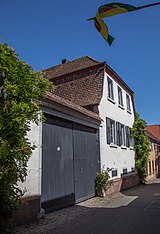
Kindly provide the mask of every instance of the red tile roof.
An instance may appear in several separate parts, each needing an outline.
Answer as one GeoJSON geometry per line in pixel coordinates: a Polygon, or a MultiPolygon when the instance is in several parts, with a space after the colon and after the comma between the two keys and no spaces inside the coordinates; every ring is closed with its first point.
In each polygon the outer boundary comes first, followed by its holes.
{"type": "Polygon", "coordinates": [[[44,70],[44,77],[47,77],[49,79],[55,78],[61,76],[74,72],[88,68],[92,66],[98,65],[103,63],[98,61],[97,61],[92,58],[88,56],[86,56],[70,61],[65,62],[67,63],[57,65],[44,70]]]}
{"type": "Polygon", "coordinates": [[[146,130],[149,132],[159,140],[160,140],[160,124],[156,124],[158,125],[149,125],[145,127],[145,131],[146,130]]]}
{"type": "Polygon", "coordinates": [[[149,132],[149,131],[145,129],[145,131],[146,133],[149,138],[156,141],[160,144],[160,140],[149,132]]]}
{"type": "Polygon", "coordinates": [[[72,61],[67,61],[66,63],[55,66],[48,69],[44,70],[44,77],[51,79],[56,86],[54,93],[55,94],[76,104],[93,110],[93,106],[99,104],[102,97],[103,87],[104,73],[104,69],[108,73],[132,96],[132,91],[122,79],[104,62],[99,62],[88,56],[83,57],[79,58],[72,61]]]}

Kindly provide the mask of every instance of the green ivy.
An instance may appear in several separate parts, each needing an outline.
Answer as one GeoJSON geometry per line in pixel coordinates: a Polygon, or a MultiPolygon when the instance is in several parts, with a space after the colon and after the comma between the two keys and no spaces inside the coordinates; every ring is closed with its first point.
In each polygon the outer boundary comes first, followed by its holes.
{"type": "Polygon", "coordinates": [[[135,154],[136,152],[135,164],[137,171],[139,175],[140,181],[141,183],[145,183],[146,179],[146,172],[148,160],[148,156],[150,151],[148,139],[144,129],[146,125],[146,122],[142,119],[140,118],[138,113],[136,113],[135,120],[132,130],[132,137],[134,138],[135,142],[135,154]]]}
{"type": "Polygon", "coordinates": [[[10,233],[9,225],[14,215],[21,203],[21,196],[23,195],[23,191],[18,187],[17,183],[25,181],[27,174],[27,163],[35,146],[31,144],[27,138],[27,133],[30,129],[30,122],[33,121],[37,124],[42,120],[42,116],[38,102],[36,101],[39,97],[43,97],[47,89],[51,87],[50,82],[46,79],[43,78],[42,72],[35,73],[31,66],[20,60],[14,50],[6,44],[0,44],[0,233],[10,233]]]}

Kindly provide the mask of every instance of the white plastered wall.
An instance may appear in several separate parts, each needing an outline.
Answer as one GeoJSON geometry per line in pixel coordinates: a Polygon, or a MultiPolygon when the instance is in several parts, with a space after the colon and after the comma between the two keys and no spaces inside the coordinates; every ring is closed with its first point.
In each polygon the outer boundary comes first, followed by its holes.
{"type": "Polygon", "coordinates": [[[32,144],[36,145],[36,147],[31,156],[28,162],[27,175],[26,181],[24,183],[20,183],[19,186],[22,190],[26,191],[24,195],[24,196],[41,195],[41,173],[42,165],[41,167],[42,153],[42,124],[36,125],[35,123],[31,123],[31,130],[28,132],[27,137],[31,143],[32,144]]]}
{"type": "Polygon", "coordinates": [[[104,77],[103,90],[103,94],[99,107],[99,112],[100,116],[102,119],[102,121],[100,129],[100,148],[101,164],[102,168],[103,166],[116,169],[118,170],[118,174],[117,177],[113,177],[113,179],[122,177],[121,176],[122,171],[123,173],[123,168],[127,168],[128,173],[130,170],[131,172],[131,168],[135,167],[135,153],[133,149],[129,148],[125,148],[125,149],[118,146],[114,148],[107,144],[106,125],[106,117],[110,118],[125,125],[130,127],[130,129],[133,125],[134,119],[134,115],[133,106],[131,100],[131,94],[129,93],[125,90],[118,84],[116,82],[113,78],[106,73],[105,73],[104,77]],[[115,103],[112,102],[108,100],[108,89],[107,76],[111,79],[113,80],[113,87],[114,97],[115,103]],[[118,90],[117,86],[121,87],[123,89],[122,90],[124,109],[121,109],[118,105],[118,90]],[[130,96],[131,112],[132,113],[127,113],[126,97],[126,93],[130,96]]]}

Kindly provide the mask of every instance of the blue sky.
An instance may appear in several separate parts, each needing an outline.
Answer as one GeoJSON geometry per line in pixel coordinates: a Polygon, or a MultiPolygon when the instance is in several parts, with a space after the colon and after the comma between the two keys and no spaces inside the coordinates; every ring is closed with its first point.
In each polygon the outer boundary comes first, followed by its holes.
{"type": "MultiPolygon", "coordinates": [[[[148,124],[160,124],[160,31],[160,6],[157,6],[112,17],[104,20],[109,28],[110,34],[116,38],[111,47],[109,46],[95,29],[92,21],[87,22],[86,19],[94,16],[98,7],[102,5],[111,2],[102,0],[82,0],[78,1],[68,0],[22,0],[0,0],[0,38],[2,43],[7,43],[15,49],[21,59],[30,64],[36,70],[47,68],[60,63],[62,59],[66,58],[70,60],[87,55],[91,56],[100,61],[106,61],[132,89],[135,93],[135,101],[136,109],[140,114],[141,118],[145,119],[148,124]]],[[[131,4],[135,6],[139,6],[152,3],[156,1],[146,0],[141,1],[135,0],[129,1],[122,1],[120,2],[131,4]]]]}

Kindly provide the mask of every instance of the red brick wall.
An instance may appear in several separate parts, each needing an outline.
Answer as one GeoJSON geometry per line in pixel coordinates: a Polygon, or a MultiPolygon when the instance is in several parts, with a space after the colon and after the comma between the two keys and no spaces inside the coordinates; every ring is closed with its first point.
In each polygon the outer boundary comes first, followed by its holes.
{"type": "Polygon", "coordinates": [[[23,201],[23,203],[21,207],[18,211],[14,219],[15,221],[16,226],[21,226],[21,225],[29,223],[34,221],[37,220],[39,212],[40,212],[40,196],[32,196],[30,197],[26,197],[23,201]]]}
{"type": "Polygon", "coordinates": [[[139,179],[138,174],[134,174],[132,175],[127,175],[119,179],[114,179],[116,180],[111,181],[111,185],[110,186],[106,192],[106,195],[112,194],[118,192],[128,189],[135,186],[139,184],[139,179]]]}

